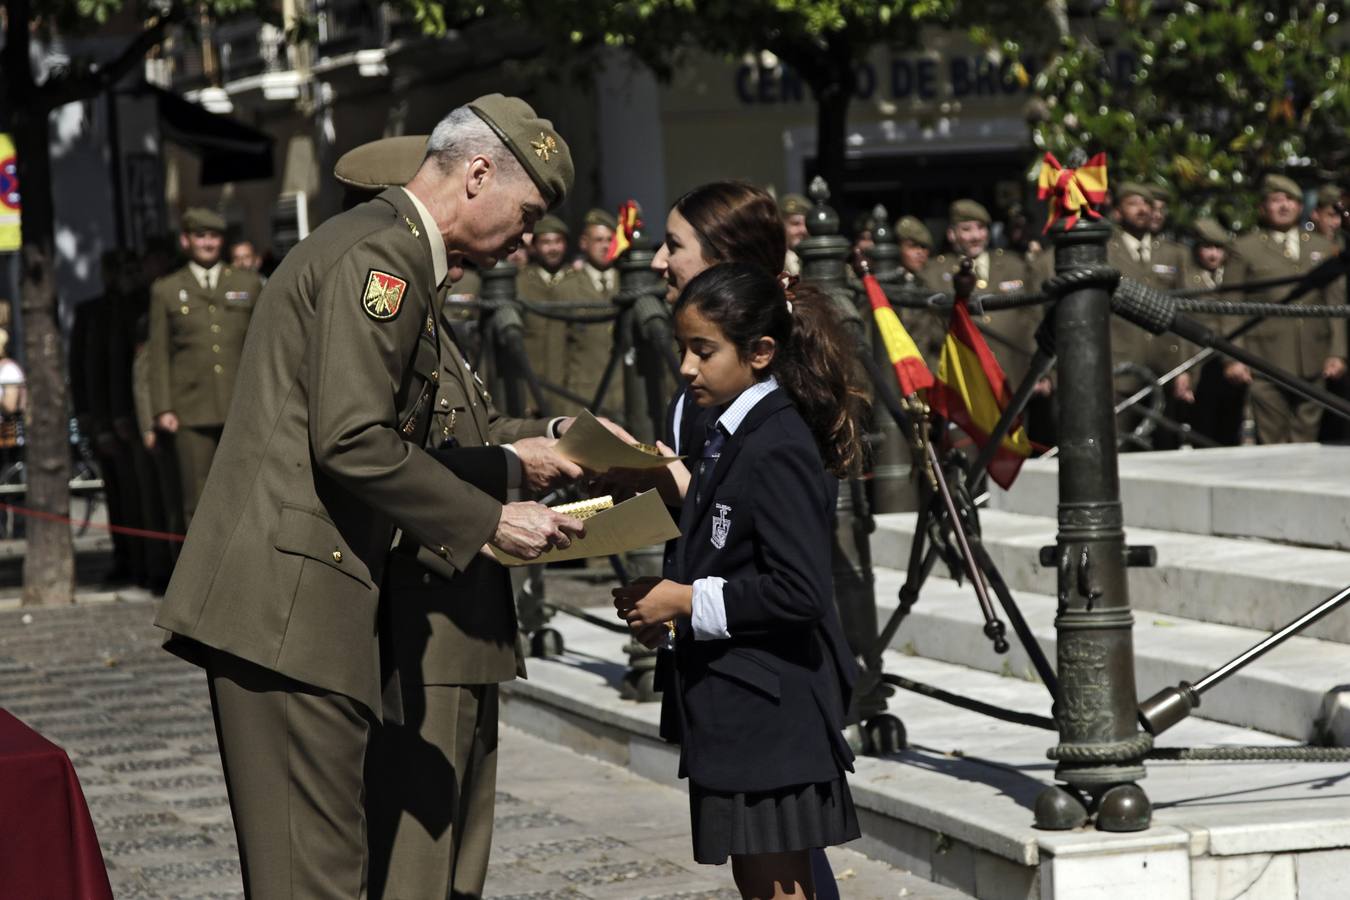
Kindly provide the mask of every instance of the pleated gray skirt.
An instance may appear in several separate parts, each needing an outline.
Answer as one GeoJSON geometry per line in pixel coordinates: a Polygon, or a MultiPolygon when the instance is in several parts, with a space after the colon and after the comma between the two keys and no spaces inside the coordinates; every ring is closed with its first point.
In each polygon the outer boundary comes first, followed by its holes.
{"type": "Polygon", "coordinates": [[[855,807],[845,779],[841,776],[831,781],[752,793],[722,793],[706,789],[691,780],[689,787],[694,857],[698,863],[715,865],[725,863],[730,855],[790,852],[841,844],[859,838],[860,832],[855,807]]]}

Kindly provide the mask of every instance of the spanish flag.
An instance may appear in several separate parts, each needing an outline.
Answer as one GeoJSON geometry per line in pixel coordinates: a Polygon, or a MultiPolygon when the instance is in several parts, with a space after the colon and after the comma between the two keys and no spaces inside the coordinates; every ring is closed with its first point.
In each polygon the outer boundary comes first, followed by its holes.
{"type": "Polygon", "coordinates": [[[916,345],[891,306],[875,276],[869,273],[862,277],[869,302],[873,311],[876,324],[889,358],[895,368],[901,388],[901,395],[907,397],[921,390],[931,388],[934,383],[933,375],[928,369],[916,345]]]}
{"type": "MultiPolygon", "coordinates": [[[[940,355],[936,384],[930,394],[930,404],[933,411],[960,427],[978,446],[984,446],[1012,396],[1003,371],[971,318],[964,298],[958,298],[953,308],[949,329],[940,355]]],[[[1018,418],[987,467],[991,479],[1006,490],[1015,479],[1023,462],[1031,453],[1032,446],[1018,418]]]]}
{"type": "Polygon", "coordinates": [[[634,232],[642,224],[639,215],[639,208],[637,202],[633,200],[628,200],[620,206],[616,216],[617,225],[606,255],[606,262],[612,262],[620,256],[631,246],[634,232]]]}

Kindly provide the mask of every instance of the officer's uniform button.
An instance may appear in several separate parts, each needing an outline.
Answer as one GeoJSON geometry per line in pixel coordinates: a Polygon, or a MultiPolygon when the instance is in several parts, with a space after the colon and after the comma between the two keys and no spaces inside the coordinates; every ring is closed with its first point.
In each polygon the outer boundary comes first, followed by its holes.
{"type": "Polygon", "coordinates": [[[339,549],[335,549],[332,554],[333,559],[337,563],[341,563],[343,558],[343,554],[339,549]]]}
{"type": "Polygon", "coordinates": [[[447,398],[441,398],[439,402],[439,407],[443,410],[447,410],[449,407],[449,402],[447,398]]]}
{"type": "Polygon", "coordinates": [[[219,374],[223,373],[223,367],[219,364],[213,365],[214,373],[219,374]]]}
{"type": "Polygon", "coordinates": [[[211,329],[212,333],[220,333],[221,329],[218,324],[212,324],[211,329]]]}
{"type": "Polygon", "coordinates": [[[208,308],[209,311],[213,313],[216,312],[216,306],[211,304],[208,308]]]}
{"type": "Polygon", "coordinates": [[[438,554],[444,558],[449,559],[450,555],[447,549],[443,546],[438,546],[438,554]]]}
{"type": "Polygon", "coordinates": [[[979,279],[976,283],[976,287],[981,290],[986,289],[988,285],[987,281],[983,279],[979,279]]]}
{"type": "Polygon", "coordinates": [[[220,346],[218,345],[213,345],[212,348],[213,352],[218,353],[220,352],[220,346]]]}
{"type": "Polygon", "coordinates": [[[429,585],[431,582],[431,575],[428,573],[423,573],[421,580],[424,585],[429,585]]]}
{"type": "Polygon", "coordinates": [[[447,427],[443,427],[442,432],[443,437],[449,438],[450,433],[450,429],[447,425],[447,427]]]}
{"type": "Polygon", "coordinates": [[[190,311],[188,306],[185,305],[180,308],[181,315],[188,315],[190,311]]]}
{"type": "Polygon", "coordinates": [[[434,383],[439,381],[439,370],[433,370],[431,374],[431,379],[434,383]]]}

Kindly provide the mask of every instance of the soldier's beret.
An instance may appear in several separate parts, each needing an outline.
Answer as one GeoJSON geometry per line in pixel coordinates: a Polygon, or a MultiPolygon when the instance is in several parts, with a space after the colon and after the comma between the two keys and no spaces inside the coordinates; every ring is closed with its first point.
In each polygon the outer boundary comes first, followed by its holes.
{"type": "Polygon", "coordinates": [[[1150,202],[1154,199],[1152,187],[1142,182],[1134,181],[1124,181],[1114,188],[1115,203],[1120,204],[1129,196],[1139,196],[1150,202]]]}
{"type": "Polygon", "coordinates": [[[1284,193],[1296,199],[1301,200],[1303,196],[1303,191],[1293,179],[1286,176],[1271,173],[1265,176],[1261,182],[1260,193],[1263,198],[1272,193],[1284,193]]]}
{"type": "Polygon", "coordinates": [[[1171,197],[1170,192],[1167,188],[1161,185],[1153,184],[1148,185],[1148,198],[1154,202],[1170,202],[1171,197]]]}
{"type": "Polygon", "coordinates": [[[617,220],[614,214],[603,209],[593,208],[586,213],[583,220],[583,228],[595,225],[601,225],[611,230],[617,229],[617,220]]]}
{"type": "Polygon", "coordinates": [[[1327,206],[1332,206],[1341,201],[1344,191],[1340,186],[1332,184],[1326,184],[1319,189],[1316,196],[1316,205],[1320,207],[1327,206]]]}
{"type": "Polygon", "coordinates": [[[992,220],[988,210],[980,203],[972,199],[958,199],[949,206],[948,224],[953,226],[961,222],[976,221],[989,225],[992,220]]]}
{"type": "Polygon", "coordinates": [[[539,117],[531,106],[522,99],[495,93],[477,98],[468,105],[493,131],[518,160],[539,189],[550,210],[560,204],[573,185],[575,169],[568,146],[549,120],[539,117]]]}
{"type": "Polygon", "coordinates": [[[1232,238],[1219,222],[1211,218],[1200,218],[1195,221],[1192,229],[1198,245],[1227,246],[1232,238]]]}
{"type": "Polygon", "coordinates": [[[795,193],[788,193],[779,198],[778,205],[782,216],[787,217],[795,215],[805,215],[809,213],[812,207],[811,201],[803,195],[795,193]]]}
{"type": "Polygon", "coordinates": [[[934,243],[931,233],[927,227],[916,217],[907,215],[898,220],[895,227],[895,232],[898,239],[908,239],[921,246],[931,249],[934,243]]]}
{"type": "Polygon", "coordinates": [[[334,175],[339,182],[358,189],[376,191],[407,184],[417,171],[426,155],[428,135],[408,135],[380,139],[363,144],[344,153],[335,164],[334,175]]]}
{"type": "Polygon", "coordinates": [[[182,217],[182,227],[186,233],[211,231],[223,234],[228,226],[223,216],[214,210],[200,207],[194,207],[186,210],[182,217]]]}
{"type": "Polygon", "coordinates": [[[541,217],[532,229],[532,233],[536,236],[552,234],[559,234],[565,236],[569,236],[569,230],[567,226],[559,217],[550,214],[541,217]]]}

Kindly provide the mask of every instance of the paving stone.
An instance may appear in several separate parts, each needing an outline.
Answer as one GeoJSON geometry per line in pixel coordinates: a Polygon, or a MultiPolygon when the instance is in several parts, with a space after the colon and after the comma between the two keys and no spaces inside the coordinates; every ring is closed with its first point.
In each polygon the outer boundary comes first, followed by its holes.
{"type": "Polygon", "coordinates": [[[189,774],[147,779],[137,779],[130,782],[135,787],[151,791],[163,791],[188,790],[216,785],[224,785],[224,778],[221,774],[205,772],[195,772],[189,774]]]}
{"type": "Polygon", "coordinates": [[[542,811],[540,812],[521,813],[496,818],[496,828],[503,831],[519,829],[572,826],[578,824],[571,819],[553,812],[542,811]]]}
{"type": "Polygon", "coordinates": [[[228,875],[238,875],[240,871],[238,859],[222,858],[207,860],[187,860],[142,867],[140,871],[142,876],[149,883],[184,881],[201,878],[216,878],[228,875]]]}
{"type": "Polygon", "coordinates": [[[664,860],[646,862],[641,861],[618,863],[567,870],[557,873],[571,883],[591,886],[607,885],[622,882],[680,876],[689,874],[677,864],[664,860]]]}
{"type": "Polygon", "coordinates": [[[134,839],[121,839],[102,843],[104,854],[115,857],[143,854],[155,854],[176,851],[214,848],[218,846],[206,834],[189,831],[181,834],[157,833],[134,839]]]}

